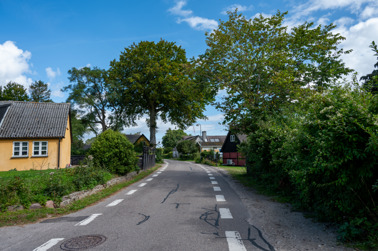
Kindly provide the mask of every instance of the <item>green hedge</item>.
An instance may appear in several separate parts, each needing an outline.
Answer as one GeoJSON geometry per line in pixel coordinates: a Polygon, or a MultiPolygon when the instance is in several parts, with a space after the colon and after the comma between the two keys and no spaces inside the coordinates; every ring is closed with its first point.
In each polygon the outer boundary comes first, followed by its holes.
{"type": "Polygon", "coordinates": [[[257,129],[249,135],[248,142],[242,149],[247,159],[249,172],[253,173],[254,177],[274,190],[290,196],[305,209],[315,212],[319,219],[340,223],[340,239],[344,241],[367,241],[371,243],[377,243],[378,221],[378,193],[377,189],[378,181],[378,128],[377,97],[362,91],[358,88],[337,86],[322,93],[313,93],[304,100],[283,111],[278,115],[257,123],[257,129]]]}

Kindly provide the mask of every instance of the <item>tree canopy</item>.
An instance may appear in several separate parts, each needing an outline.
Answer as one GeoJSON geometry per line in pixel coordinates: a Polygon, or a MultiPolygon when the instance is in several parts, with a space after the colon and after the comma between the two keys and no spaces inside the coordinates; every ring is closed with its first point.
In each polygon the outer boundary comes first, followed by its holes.
{"type": "Polygon", "coordinates": [[[164,148],[172,148],[176,147],[177,143],[182,140],[183,136],[185,136],[187,135],[183,130],[179,129],[177,130],[173,130],[169,128],[166,132],[162,139],[162,144],[164,148]]]}
{"type": "Polygon", "coordinates": [[[316,90],[325,88],[339,78],[351,72],[340,59],[341,54],[350,53],[336,47],[345,38],[338,34],[334,34],[330,31],[336,26],[330,25],[313,27],[313,23],[306,22],[290,29],[283,24],[286,13],[278,12],[270,17],[259,16],[249,20],[236,12],[229,12],[229,21],[221,21],[217,29],[207,35],[207,41],[208,48],[205,53],[198,58],[197,64],[201,64],[203,79],[217,84],[222,88],[226,89],[228,95],[217,105],[225,114],[225,121],[232,123],[232,126],[243,131],[248,131],[252,123],[268,114],[278,111],[282,105],[289,104],[299,99],[301,93],[307,90],[304,86],[310,86],[316,90]]]}
{"type": "Polygon", "coordinates": [[[118,107],[116,109],[111,101],[110,86],[107,70],[86,67],[78,69],[75,67],[68,71],[69,75],[70,84],[62,89],[64,91],[69,91],[69,96],[66,102],[71,102],[79,113],[83,122],[89,126],[90,130],[94,132],[97,136],[98,132],[103,132],[110,128],[116,130],[120,130],[124,124],[120,119],[118,107]]]}
{"type": "Polygon", "coordinates": [[[29,101],[29,97],[28,96],[27,91],[23,85],[13,82],[9,82],[8,84],[3,87],[1,93],[0,91],[1,97],[0,95],[0,100],[22,101],[29,101]]]}
{"type": "Polygon", "coordinates": [[[169,121],[180,128],[184,128],[192,124],[199,118],[204,118],[205,105],[208,104],[211,98],[207,91],[206,86],[193,80],[192,76],[193,72],[193,66],[187,61],[185,50],[173,42],[163,40],[156,42],[143,41],[137,44],[134,43],[123,51],[118,60],[111,61],[110,75],[113,81],[114,92],[118,95],[117,99],[119,105],[124,107],[124,118],[133,123],[144,115],[148,116],[147,122],[150,129],[150,141],[152,145],[156,145],[156,138],[157,120],[159,116],[165,122],[169,121]]]}
{"type": "Polygon", "coordinates": [[[51,98],[50,100],[51,91],[52,90],[48,89],[48,84],[43,82],[44,81],[39,80],[32,83],[29,88],[30,93],[30,97],[31,101],[38,102],[52,102],[51,98]]]}
{"type": "Polygon", "coordinates": [[[374,41],[373,40],[371,44],[369,47],[375,52],[374,56],[377,56],[377,63],[374,64],[374,68],[377,68],[372,71],[372,73],[366,75],[361,77],[360,80],[363,80],[363,87],[367,90],[373,93],[373,94],[377,94],[378,93],[378,48],[374,41]]]}

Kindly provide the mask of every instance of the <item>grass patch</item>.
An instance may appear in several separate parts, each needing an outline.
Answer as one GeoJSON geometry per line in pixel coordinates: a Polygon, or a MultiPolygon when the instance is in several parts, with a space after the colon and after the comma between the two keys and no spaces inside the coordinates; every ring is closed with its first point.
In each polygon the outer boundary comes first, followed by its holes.
{"type": "Polygon", "coordinates": [[[23,210],[12,212],[6,212],[0,213],[0,227],[9,226],[19,225],[23,224],[32,223],[44,218],[51,217],[56,217],[75,212],[93,204],[103,199],[108,197],[122,189],[144,178],[152,173],[162,165],[158,165],[153,168],[141,172],[131,180],[126,182],[117,184],[113,186],[106,188],[97,193],[84,198],[80,200],[76,201],[64,208],[58,208],[52,209],[48,208],[44,208],[32,210],[23,210]]]}
{"type": "Polygon", "coordinates": [[[246,187],[251,188],[258,192],[260,194],[271,197],[274,201],[280,202],[283,203],[287,203],[291,201],[289,197],[285,196],[274,191],[264,184],[259,183],[258,181],[251,176],[247,175],[246,167],[236,166],[229,166],[221,165],[219,167],[227,171],[234,179],[238,181],[246,187]]]}

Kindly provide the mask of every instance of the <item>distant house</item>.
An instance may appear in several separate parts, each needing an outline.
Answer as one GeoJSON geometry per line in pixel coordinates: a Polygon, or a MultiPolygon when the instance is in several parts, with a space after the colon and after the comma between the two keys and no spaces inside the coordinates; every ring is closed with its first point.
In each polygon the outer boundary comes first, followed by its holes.
{"type": "Polygon", "coordinates": [[[226,138],[226,136],[222,135],[211,136],[207,136],[207,135],[206,131],[202,131],[202,136],[196,135],[198,136],[185,136],[184,135],[183,140],[192,140],[196,142],[200,147],[201,151],[210,151],[212,150],[216,152],[219,152],[226,138]]]}
{"type": "Polygon", "coordinates": [[[21,170],[38,169],[59,168],[63,168],[70,165],[71,148],[71,140],[70,103],[41,103],[13,101],[0,101],[0,171],[6,171],[14,169],[21,170]]]}
{"type": "Polygon", "coordinates": [[[150,146],[150,142],[144,134],[125,134],[125,135],[132,144],[133,144],[137,151],[142,151],[142,146],[150,146]]]}
{"type": "Polygon", "coordinates": [[[246,162],[245,158],[238,151],[238,145],[243,142],[247,140],[247,135],[241,134],[236,134],[230,131],[229,131],[227,135],[223,145],[221,149],[221,151],[223,154],[223,164],[226,165],[245,166],[246,162]]]}

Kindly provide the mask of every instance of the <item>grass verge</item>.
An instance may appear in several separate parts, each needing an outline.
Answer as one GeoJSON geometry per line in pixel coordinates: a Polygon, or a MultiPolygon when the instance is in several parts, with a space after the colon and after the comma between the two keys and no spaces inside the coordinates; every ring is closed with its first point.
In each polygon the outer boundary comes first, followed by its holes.
{"type": "Polygon", "coordinates": [[[64,208],[56,208],[52,209],[48,208],[44,208],[32,210],[24,210],[9,212],[0,213],[0,227],[8,226],[21,225],[36,222],[41,219],[49,217],[56,217],[64,215],[75,212],[93,204],[103,199],[112,195],[122,189],[144,178],[152,173],[162,165],[160,163],[153,168],[141,172],[131,180],[126,182],[115,185],[104,189],[97,193],[74,202],[66,207],[64,208]]]}

